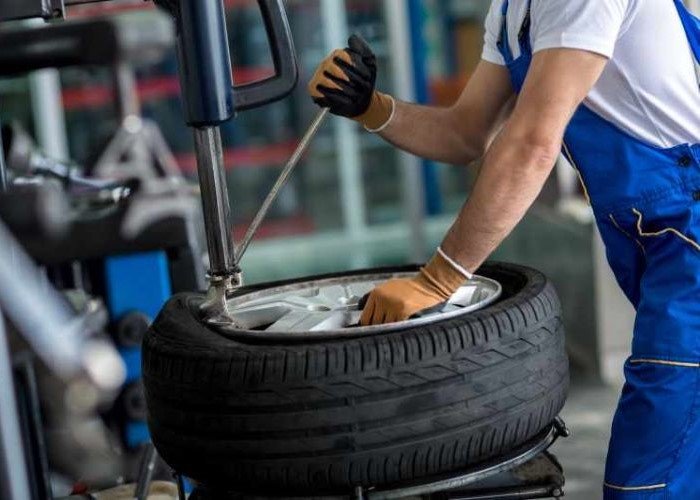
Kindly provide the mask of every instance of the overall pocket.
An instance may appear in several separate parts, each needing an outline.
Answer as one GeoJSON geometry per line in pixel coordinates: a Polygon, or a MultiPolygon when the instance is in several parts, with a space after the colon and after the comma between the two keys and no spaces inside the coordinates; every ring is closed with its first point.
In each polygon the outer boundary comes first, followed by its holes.
{"type": "Polygon", "coordinates": [[[691,192],[633,207],[619,214],[619,226],[640,242],[645,249],[643,271],[640,276],[639,287],[640,292],[633,344],[633,355],[636,359],[678,363],[700,363],[700,338],[697,334],[700,329],[700,267],[700,203],[694,200],[691,192]]]}

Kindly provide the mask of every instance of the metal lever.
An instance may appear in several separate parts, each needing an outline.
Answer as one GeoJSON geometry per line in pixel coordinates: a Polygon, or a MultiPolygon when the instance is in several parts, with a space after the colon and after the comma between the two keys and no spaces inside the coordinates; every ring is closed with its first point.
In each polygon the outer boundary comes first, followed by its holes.
{"type": "Polygon", "coordinates": [[[288,181],[291,174],[295,168],[325,119],[329,112],[328,108],[323,108],[316,116],[312,123],[305,133],[296,149],[288,161],[285,166],[249,227],[236,253],[235,260],[235,265],[238,266],[242,258],[278,195],[280,191],[288,181]]]}

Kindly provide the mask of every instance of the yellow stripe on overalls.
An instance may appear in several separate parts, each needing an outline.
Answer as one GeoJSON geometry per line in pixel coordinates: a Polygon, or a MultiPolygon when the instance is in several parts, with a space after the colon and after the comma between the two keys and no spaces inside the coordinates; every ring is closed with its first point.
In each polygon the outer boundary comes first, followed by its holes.
{"type": "Polygon", "coordinates": [[[672,227],[668,227],[656,232],[644,232],[642,227],[643,221],[643,214],[637,209],[635,207],[632,211],[637,217],[637,229],[640,236],[645,237],[657,237],[666,234],[673,234],[681,239],[690,245],[698,251],[700,251],[700,244],[682,233],[678,230],[672,227]]]}

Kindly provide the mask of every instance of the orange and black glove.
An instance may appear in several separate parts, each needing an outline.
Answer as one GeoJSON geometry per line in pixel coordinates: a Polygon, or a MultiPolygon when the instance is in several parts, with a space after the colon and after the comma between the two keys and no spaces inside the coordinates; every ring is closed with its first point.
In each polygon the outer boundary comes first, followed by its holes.
{"type": "Polygon", "coordinates": [[[391,323],[407,320],[416,314],[439,305],[448,301],[451,297],[472,275],[447,259],[442,252],[438,251],[428,264],[413,278],[391,280],[375,288],[370,295],[364,308],[360,324],[364,326],[391,323]]]}
{"type": "Polygon", "coordinates": [[[333,114],[350,118],[358,122],[371,131],[377,131],[387,124],[392,116],[395,104],[392,97],[376,91],[377,68],[376,57],[365,41],[359,35],[354,35],[349,38],[347,48],[335,50],[321,62],[308,86],[308,91],[312,98],[319,106],[328,108],[333,114]]]}

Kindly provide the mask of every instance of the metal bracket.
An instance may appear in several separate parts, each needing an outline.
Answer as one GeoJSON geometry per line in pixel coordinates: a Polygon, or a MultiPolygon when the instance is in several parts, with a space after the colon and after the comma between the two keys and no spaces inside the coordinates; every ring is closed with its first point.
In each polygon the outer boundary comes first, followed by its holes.
{"type": "Polygon", "coordinates": [[[553,424],[559,435],[559,437],[563,437],[565,438],[570,437],[571,433],[562,418],[558,416],[555,420],[553,424]]]}
{"type": "Polygon", "coordinates": [[[229,311],[228,303],[228,299],[233,292],[238,288],[242,286],[242,275],[239,269],[232,274],[220,276],[209,276],[210,284],[205,300],[200,307],[206,322],[213,326],[240,328],[233,319],[229,311]]]}

